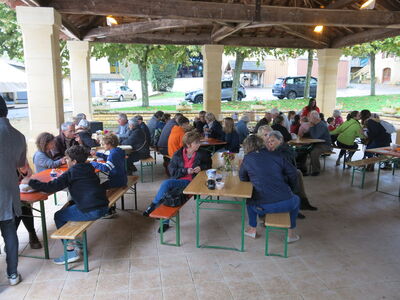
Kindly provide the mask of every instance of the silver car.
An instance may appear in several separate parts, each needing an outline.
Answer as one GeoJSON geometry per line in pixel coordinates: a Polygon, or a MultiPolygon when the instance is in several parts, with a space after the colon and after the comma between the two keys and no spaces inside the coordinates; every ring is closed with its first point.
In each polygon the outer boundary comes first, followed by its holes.
{"type": "MultiPolygon", "coordinates": [[[[230,81],[222,81],[221,84],[221,100],[226,100],[231,101],[232,95],[232,80],[228,80],[230,81]]],[[[200,89],[196,90],[185,93],[185,100],[194,103],[202,103],[203,101],[203,89],[200,89]]],[[[238,89],[238,93],[237,100],[240,101],[244,98],[246,97],[246,91],[243,85],[239,85],[238,89]]]]}

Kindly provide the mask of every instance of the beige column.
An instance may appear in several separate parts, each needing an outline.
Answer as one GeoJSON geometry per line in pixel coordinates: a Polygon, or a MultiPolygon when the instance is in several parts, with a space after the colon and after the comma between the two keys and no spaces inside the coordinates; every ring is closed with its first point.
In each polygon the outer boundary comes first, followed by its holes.
{"type": "Polygon", "coordinates": [[[69,65],[70,69],[71,87],[71,95],[73,106],[73,114],[75,115],[79,113],[85,113],[88,119],[92,119],[91,89],[90,91],[90,47],[88,41],[68,41],[67,44],[70,56],[69,65]]]}
{"type": "Polygon", "coordinates": [[[342,50],[338,49],[324,49],[320,50],[317,50],[318,64],[318,77],[317,100],[317,105],[320,109],[327,117],[332,115],[334,109],[336,105],[337,77],[339,60],[342,54],[342,50]]]}
{"type": "Polygon", "coordinates": [[[224,47],[221,45],[205,45],[202,47],[203,63],[204,68],[203,73],[204,103],[203,107],[205,111],[214,113],[218,120],[221,112],[221,89],[222,67],[222,55],[224,47]]]}
{"type": "Polygon", "coordinates": [[[30,131],[31,129],[30,138],[35,138],[38,133],[46,131],[57,135],[60,124],[64,122],[64,114],[62,92],[62,83],[60,53],[59,42],[59,32],[61,24],[61,17],[59,13],[52,8],[16,6],[18,24],[21,25],[23,40],[25,63],[25,69],[27,80],[27,85],[30,131]]]}

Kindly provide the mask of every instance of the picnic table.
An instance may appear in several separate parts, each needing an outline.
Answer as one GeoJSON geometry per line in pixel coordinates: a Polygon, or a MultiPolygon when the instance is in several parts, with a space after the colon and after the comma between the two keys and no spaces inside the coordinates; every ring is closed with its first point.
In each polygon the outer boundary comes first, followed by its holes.
{"type": "MultiPolygon", "coordinates": [[[[118,147],[125,151],[125,154],[128,155],[132,152],[132,146],[128,145],[119,145],[118,147]]],[[[97,151],[95,152],[105,152],[105,148],[102,146],[97,146],[99,147],[94,147],[90,149],[97,151]]]]}
{"type": "MultiPolygon", "coordinates": [[[[237,174],[234,175],[233,172],[226,172],[226,176],[223,180],[225,184],[222,189],[209,190],[206,185],[207,176],[205,171],[201,171],[191,182],[185,189],[183,193],[187,195],[194,195],[196,203],[196,244],[197,248],[212,248],[234,250],[244,252],[244,231],[246,199],[251,198],[253,187],[250,182],[242,182],[237,174]],[[200,244],[200,211],[203,210],[241,211],[241,245],[240,249],[228,247],[213,245],[200,244]],[[240,205],[240,209],[234,209],[210,207],[203,207],[207,203],[222,205],[231,204],[240,205]],[[232,199],[225,199],[227,198],[234,198],[232,199]]],[[[219,157],[213,157],[213,166],[218,167],[219,157]]],[[[215,153],[214,156],[220,156],[220,153],[215,153]]]]}
{"type": "Polygon", "coordinates": [[[225,145],[228,144],[224,141],[219,140],[214,138],[204,138],[200,140],[200,147],[206,147],[209,152],[214,153],[215,151],[217,146],[225,145]]]}
{"type": "Polygon", "coordinates": [[[324,143],[325,141],[326,140],[318,139],[305,138],[301,138],[299,139],[293,139],[287,142],[289,145],[294,146],[300,146],[312,144],[319,143],[324,143]]]}

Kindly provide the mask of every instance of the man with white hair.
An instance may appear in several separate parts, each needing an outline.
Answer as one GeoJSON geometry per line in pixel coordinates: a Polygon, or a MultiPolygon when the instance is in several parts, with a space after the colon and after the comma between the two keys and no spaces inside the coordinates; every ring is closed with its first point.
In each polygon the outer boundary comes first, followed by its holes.
{"type": "Polygon", "coordinates": [[[124,113],[120,113],[118,116],[118,117],[117,121],[119,125],[116,134],[121,142],[126,139],[129,135],[129,128],[127,115],[124,113]]]}
{"type": "Polygon", "coordinates": [[[309,120],[311,124],[309,132],[312,139],[321,139],[325,141],[325,142],[313,144],[312,152],[310,153],[312,170],[311,176],[318,176],[320,172],[320,157],[322,153],[326,152],[331,150],[331,140],[329,132],[327,126],[321,121],[319,113],[316,111],[311,111],[309,116],[309,120]]]}
{"type": "Polygon", "coordinates": [[[63,158],[65,155],[65,151],[71,147],[75,145],[79,145],[79,144],[75,139],[75,127],[74,123],[70,122],[66,122],[61,125],[60,132],[60,133],[55,139],[55,147],[53,151],[52,149],[52,158],[53,160],[57,160],[63,158]]]}
{"type": "Polygon", "coordinates": [[[240,145],[241,144],[242,144],[245,138],[249,135],[249,131],[247,125],[250,120],[248,116],[247,115],[243,115],[240,120],[236,125],[236,130],[239,136],[240,145]]]}
{"type": "Polygon", "coordinates": [[[273,120],[275,117],[279,116],[279,115],[283,117],[284,120],[283,125],[286,129],[290,130],[290,123],[286,115],[278,110],[277,108],[272,108],[270,112],[273,120]]]}

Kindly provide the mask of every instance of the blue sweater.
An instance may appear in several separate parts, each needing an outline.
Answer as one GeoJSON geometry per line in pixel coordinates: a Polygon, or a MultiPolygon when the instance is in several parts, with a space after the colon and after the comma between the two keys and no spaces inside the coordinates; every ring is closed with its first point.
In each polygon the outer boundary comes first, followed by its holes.
{"type": "Polygon", "coordinates": [[[50,156],[43,152],[39,151],[36,151],[33,157],[33,162],[35,166],[35,169],[37,173],[45,170],[48,169],[58,168],[62,163],[61,164],[61,159],[55,160],[51,159],[50,156]]]}
{"type": "Polygon", "coordinates": [[[290,199],[293,195],[291,188],[295,188],[297,184],[297,169],[278,152],[269,152],[265,148],[257,152],[251,152],[245,155],[239,172],[240,180],[245,181],[250,181],[253,185],[252,199],[248,199],[247,204],[253,205],[268,204],[283,201],[290,199]]]}
{"type": "Polygon", "coordinates": [[[127,184],[127,175],[125,165],[125,152],[121,148],[117,147],[112,149],[111,148],[109,155],[102,153],[97,152],[95,156],[102,158],[107,162],[103,164],[96,162],[90,162],[94,168],[106,173],[108,173],[109,185],[110,188],[126,186],[127,184]]]}
{"type": "Polygon", "coordinates": [[[239,135],[240,144],[241,143],[243,143],[244,139],[249,135],[249,131],[247,125],[247,123],[242,120],[236,124],[236,130],[239,135]]]}

